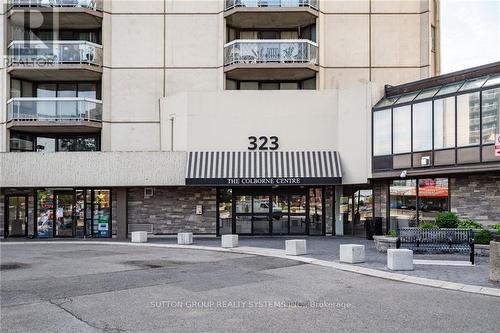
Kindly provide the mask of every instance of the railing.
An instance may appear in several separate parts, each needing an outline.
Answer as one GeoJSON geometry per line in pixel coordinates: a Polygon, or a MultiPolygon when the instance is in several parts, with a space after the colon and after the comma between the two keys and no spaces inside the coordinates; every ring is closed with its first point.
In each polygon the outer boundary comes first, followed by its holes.
{"type": "Polygon", "coordinates": [[[34,64],[41,66],[48,66],[52,64],[89,64],[98,66],[102,66],[102,46],[88,41],[13,41],[8,45],[9,63],[34,64]]]}
{"type": "Polygon", "coordinates": [[[308,40],[284,40],[235,40],[229,43],[224,46],[224,65],[262,63],[300,63],[317,64],[318,60],[318,47],[316,43],[308,40]]]}
{"type": "Polygon", "coordinates": [[[255,8],[260,7],[281,8],[285,8],[308,7],[318,10],[318,0],[225,0],[225,10],[240,7],[246,7],[255,8]]]}
{"type": "Polygon", "coordinates": [[[91,9],[96,10],[102,10],[102,0],[9,0],[9,7],[38,8],[53,8],[57,7],[70,8],[78,8],[78,7],[91,9]]]}
{"type": "Polygon", "coordinates": [[[66,98],[41,98],[12,98],[7,103],[7,121],[94,121],[98,122],[102,121],[102,101],[88,98],[74,98],[70,97],[66,98]]]}

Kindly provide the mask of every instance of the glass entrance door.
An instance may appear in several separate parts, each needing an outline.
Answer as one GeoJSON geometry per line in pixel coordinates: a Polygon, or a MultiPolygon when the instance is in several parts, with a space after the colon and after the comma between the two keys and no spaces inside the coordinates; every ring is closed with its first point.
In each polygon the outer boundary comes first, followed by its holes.
{"type": "Polygon", "coordinates": [[[75,198],[73,192],[63,192],[55,194],[55,204],[56,220],[54,236],[57,237],[73,237],[74,231],[74,206],[75,198]]]}
{"type": "Polygon", "coordinates": [[[27,237],[27,196],[7,196],[7,207],[8,205],[6,223],[7,221],[5,236],[10,237],[27,237]]]}

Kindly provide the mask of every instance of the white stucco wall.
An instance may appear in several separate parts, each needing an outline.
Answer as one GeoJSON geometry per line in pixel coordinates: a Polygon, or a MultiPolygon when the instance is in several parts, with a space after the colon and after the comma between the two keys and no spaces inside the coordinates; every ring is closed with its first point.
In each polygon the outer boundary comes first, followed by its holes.
{"type": "Polygon", "coordinates": [[[184,185],[186,161],[186,154],[182,152],[74,152],[44,153],[35,152],[31,153],[0,153],[0,187],[74,187],[87,186],[100,187],[123,186],[153,186],[184,185]]]}

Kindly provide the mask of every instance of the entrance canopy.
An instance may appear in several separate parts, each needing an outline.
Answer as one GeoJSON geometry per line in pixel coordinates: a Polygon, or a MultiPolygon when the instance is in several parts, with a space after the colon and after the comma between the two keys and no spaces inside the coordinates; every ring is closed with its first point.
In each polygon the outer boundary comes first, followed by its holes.
{"type": "Polygon", "coordinates": [[[187,152],[187,161],[186,185],[229,186],[265,186],[304,185],[322,185],[341,184],[341,168],[339,154],[333,151],[304,151],[298,152],[264,151],[255,152],[251,151],[243,152],[187,152]]]}

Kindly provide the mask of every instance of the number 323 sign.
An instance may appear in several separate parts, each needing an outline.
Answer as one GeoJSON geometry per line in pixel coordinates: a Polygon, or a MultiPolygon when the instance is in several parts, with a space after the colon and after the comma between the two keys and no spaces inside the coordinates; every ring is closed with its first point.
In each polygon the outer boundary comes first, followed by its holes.
{"type": "Polygon", "coordinates": [[[256,136],[250,136],[248,137],[249,143],[248,150],[277,150],[279,147],[279,138],[276,136],[271,136],[269,137],[265,136],[261,136],[257,138],[256,136]]]}

